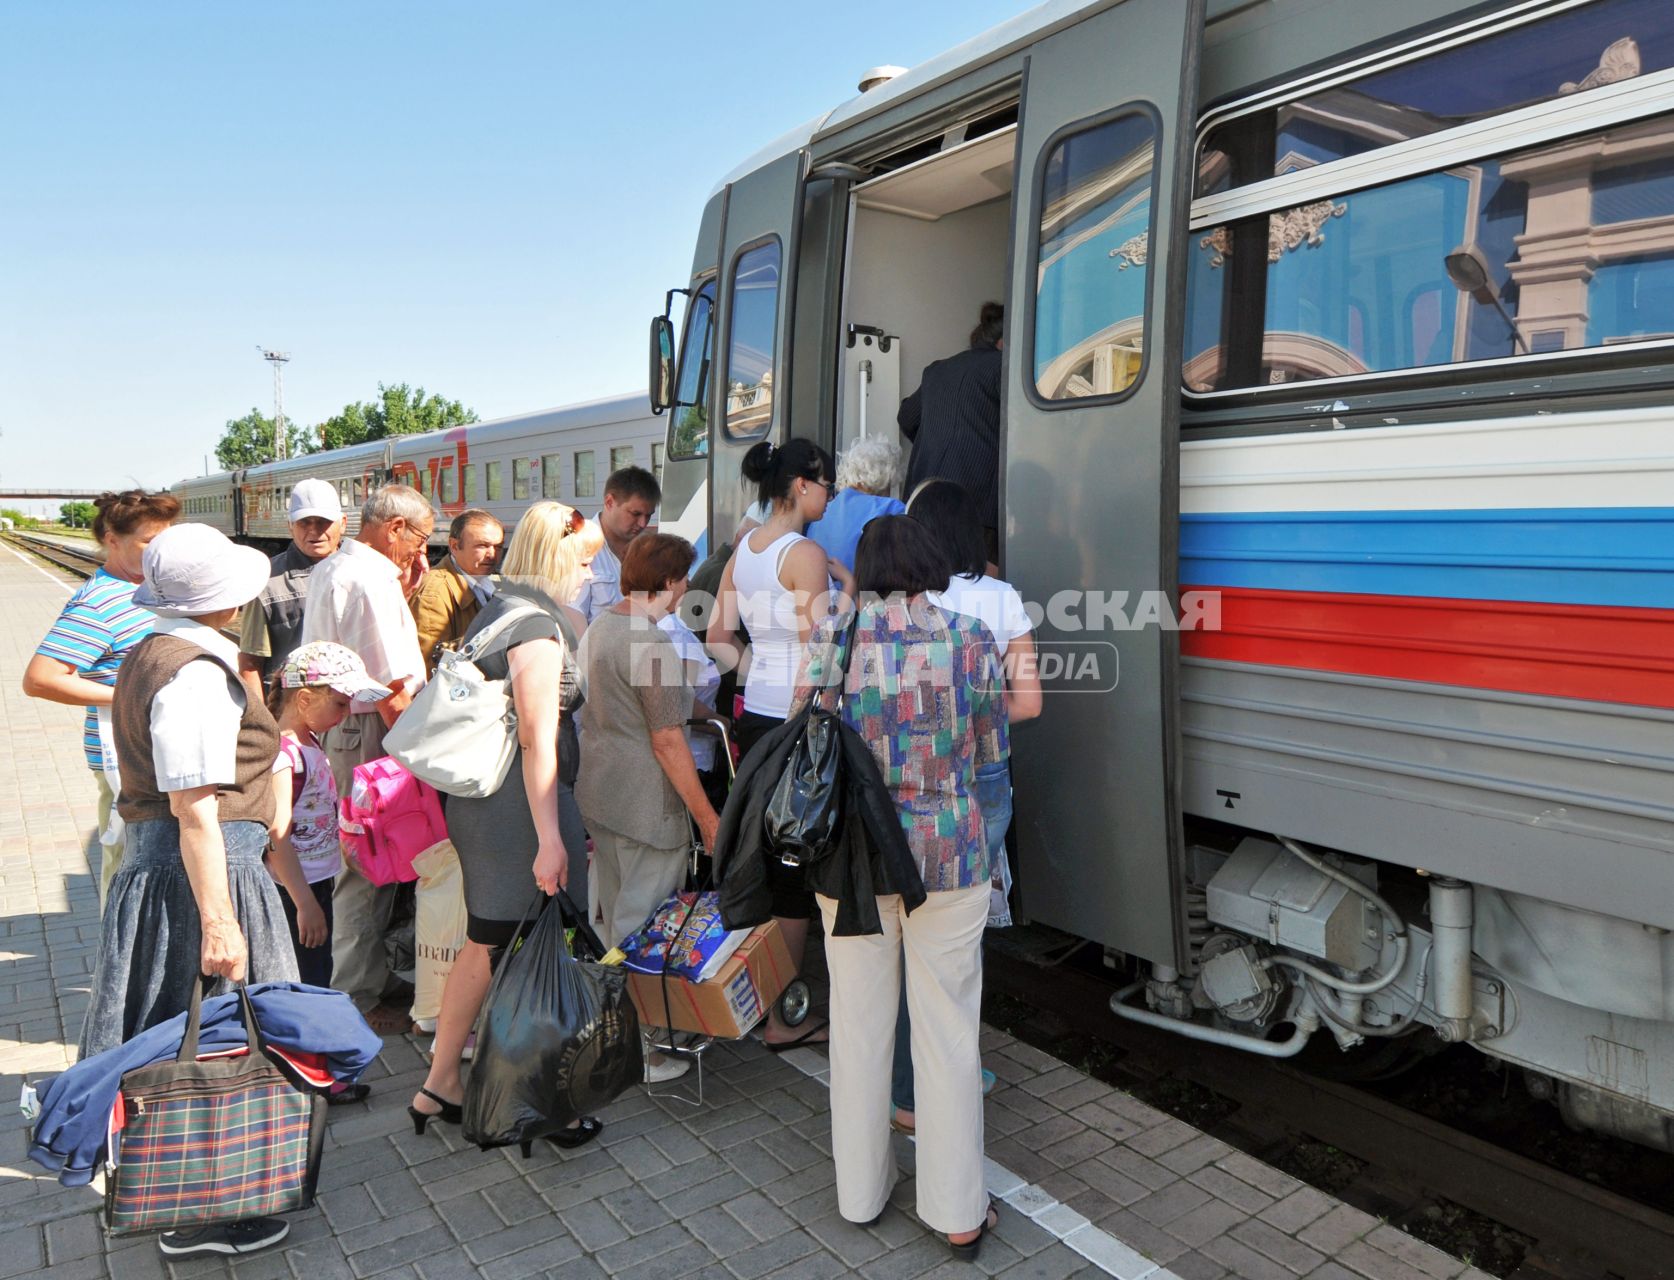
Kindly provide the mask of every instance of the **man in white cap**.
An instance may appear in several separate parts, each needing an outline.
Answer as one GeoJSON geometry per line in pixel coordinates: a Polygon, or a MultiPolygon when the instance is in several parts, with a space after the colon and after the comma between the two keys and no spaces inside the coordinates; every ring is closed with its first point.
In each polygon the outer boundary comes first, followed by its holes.
{"type": "MultiPolygon", "coordinates": [[[[394,692],[380,702],[357,696],[344,722],[320,737],[341,797],[350,794],[355,766],[386,754],[382,747],[385,732],[423,684],[426,674],[415,621],[406,599],[421,577],[436,516],[428,499],[410,486],[391,484],[376,490],[362,506],[359,532],[309,576],[301,642],[332,641],[358,653],[372,679],[394,692]]],[[[396,885],[375,886],[351,865],[338,876],[333,897],[333,979],[382,1035],[400,1033],[410,1025],[407,1009],[383,1001],[400,988],[388,965],[384,942],[395,904],[396,885]]]]}
{"type": "Polygon", "coordinates": [[[269,580],[258,599],[243,610],[239,648],[239,671],[254,696],[263,697],[264,686],[300,643],[309,576],[316,565],[337,550],[344,531],[344,516],[336,488],[325,480],[310,478],[298,482],[291,491],[287,511],[292,543],[272,559],[269,580]]]}

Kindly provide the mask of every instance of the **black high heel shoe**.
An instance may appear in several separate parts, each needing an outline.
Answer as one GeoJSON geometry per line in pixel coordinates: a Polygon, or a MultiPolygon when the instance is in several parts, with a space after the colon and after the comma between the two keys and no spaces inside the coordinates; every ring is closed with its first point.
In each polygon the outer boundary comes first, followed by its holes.
{"type": "Polygon", "coordinates": [[[407,1111],[413,1122],[415,1135],[423,1135],[429,1122],[434,1119],[448,1124],[459,1125],[462,1121],[462,1104],[449,1102],[428,1089],[420,1087],[419,1093],[438,1104],[442,1110],[436,1113],[426,1113],[409,1104],[407,1111]]]}

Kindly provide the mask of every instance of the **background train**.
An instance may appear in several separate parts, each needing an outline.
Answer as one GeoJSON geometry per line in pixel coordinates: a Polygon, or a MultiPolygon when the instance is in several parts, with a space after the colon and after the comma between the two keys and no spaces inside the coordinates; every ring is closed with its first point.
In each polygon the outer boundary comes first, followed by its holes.
{"type": "Polygon", "coordinates": [[[277,550],[289,539],[286,512],[290,489],[303,478],[321,478],[336,485],[346,514],[348,535],[358,531],[360,507],[370,490],[390,481],[410,484],[430,499],[438,514],[431,547],[444,547],[450,518],[468,507],[486,508],[510,528],[530,502],[557,499],[592,514],[601,503],[604,480],[613,470],[635,463],[660,475],[663,459],[663,422],[649,413],[643,395],[617,397],[305,455],[266,465],[182,480],[170,488],[182,500],[185,520],[210,524],[232,537],[277,550]]]}
{"type": "Polygon", "coordinates": [[[746,503],[738,463],[757,439],[807,435],[832,448],[882,429],[929,362],[960,349],[984,299],[1007,303],[1001,422],[1003,574],[1043,610],[1041,650],[1099,657],[1098,678],[1057,688],[1013,741],[1019,903],[1026,916],[1094,942],[1135,975],[1113,1010],[1191,1037],[1282,1057],[1318,1037],[1367,1062],[1427,1044],[1466,1043],[1517,1067],[1575,1123],[1674,1148],[1674,411],[1674,8],[1664,0],[1207,0],[1052,0],[791,130],[720,179],[698,225],[678,360],[668,314],[652,321],[652,402],[670,408],[663,528],[731,530],[746,503]],[[1182,631],[1146,600],[1215,602],[1182,631]]]}

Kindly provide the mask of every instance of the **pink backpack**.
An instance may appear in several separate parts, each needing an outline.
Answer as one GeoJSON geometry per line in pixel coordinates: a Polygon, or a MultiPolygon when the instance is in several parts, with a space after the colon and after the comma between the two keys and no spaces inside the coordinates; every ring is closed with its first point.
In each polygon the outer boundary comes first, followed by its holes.
{"type": "Polygon", "coordinates": [[[438,793],[387,755],[355,767],[350,793],[339,802],[339,833],[344,854],[368,880],[377,886],[417,880],[413,859],[447,837],[438,793]]]}

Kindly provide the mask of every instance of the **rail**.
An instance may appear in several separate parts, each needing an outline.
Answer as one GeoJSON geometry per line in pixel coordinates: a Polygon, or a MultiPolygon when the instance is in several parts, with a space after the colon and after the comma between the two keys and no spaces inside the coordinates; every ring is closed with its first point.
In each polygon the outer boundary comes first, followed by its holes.
{"type": "Polygon", "coordinates": [[[7,541],[58,568],[84,579],[92,576],[103,563],[103,556],[96,550],[83,550],[65,541],[13,530],[3,534],[7,541]]]}

